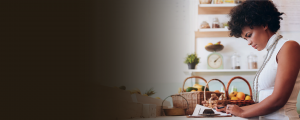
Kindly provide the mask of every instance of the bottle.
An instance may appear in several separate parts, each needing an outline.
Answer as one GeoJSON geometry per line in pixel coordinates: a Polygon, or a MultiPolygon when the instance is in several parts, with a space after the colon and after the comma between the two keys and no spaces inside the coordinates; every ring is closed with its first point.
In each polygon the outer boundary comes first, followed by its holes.
{"type": "Polygon", "coordinates": [[[257,66],[257,56],[252,53],[249,55],[248,55],[247,59],[248,57],[248,69],[258,69],[257,66]]]}
{"type": "Polygon", "coordinates": [[[214,19],[213,17],[212,28],[220,28],[220,24],[218,18],[216,16],[214,19]]]}
{"type": "Polygon", "coordinates": [[[236,52],[232,55],[231,59],[232,67],[230,68],[235,69],[240,69],[240,57],[236,52]]]}

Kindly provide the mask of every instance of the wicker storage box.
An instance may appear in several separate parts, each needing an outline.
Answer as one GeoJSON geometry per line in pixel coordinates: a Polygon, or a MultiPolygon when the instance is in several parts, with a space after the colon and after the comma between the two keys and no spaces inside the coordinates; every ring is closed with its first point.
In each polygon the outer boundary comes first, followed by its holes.
{"type": "MultiPolygon", "coordinates": [[[[184,92],[184,86],[186,81],[191,78],[197,78],[201,79],[207,83],[207,81],[203,78],[199,76],[192,76],[187,78],[186,78],[183,83],[182,92],[179,94],[174,94],[176,95],[180,95],[187,99],[189,106],[189,107],[186,112],[186,115],[192,115],[197,104],[203,105],[202,104],[203,99],[204,101],[204,91],[186,92],[184,92]]],[[[187,108],[187,104],[183,98],[178,96],[172,96],[173,106],[173,107],[180,108],[187,108]]],[[[208,91],[206,91],[206,98],[210,98],[212,93],[214,93],[218,96],[225,93],[219,93],[208,91]]],[[[208,85],[207,86],[208,88],[208,85]]]]}

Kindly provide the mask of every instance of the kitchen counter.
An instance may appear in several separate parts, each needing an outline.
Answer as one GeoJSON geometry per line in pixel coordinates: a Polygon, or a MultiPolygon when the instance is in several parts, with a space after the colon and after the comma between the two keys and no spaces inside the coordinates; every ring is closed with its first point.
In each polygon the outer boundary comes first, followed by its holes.
{"type": "Polygon", "coordinates": [[[266,119],[250,118],[233,117],[221,117],[205,118],[188,118],[185,116],[158,116],[160,117],[152,118],[141,118],[125,119],[121,119],[124,120],[197,120],[201,119],[210,120],[221,120],[219,119],[226,120],[268,120],[266,119]]]}

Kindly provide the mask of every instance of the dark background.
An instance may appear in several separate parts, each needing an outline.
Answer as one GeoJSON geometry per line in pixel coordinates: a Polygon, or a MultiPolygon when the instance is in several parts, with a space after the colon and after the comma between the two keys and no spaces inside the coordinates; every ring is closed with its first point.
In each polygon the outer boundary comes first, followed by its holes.
{"type": "Polygon", "coordinates": [[[107,77],[97,72],[113,66],[115,64],[101,64],[101,69],[97,68],[100,63],[109,63],[108,57],[115,58],[114,56],[110,56],[111,52],[105,49],[118,45],[116,44],[112,45],[115,41],[107,37],[112,34],[108,29],[110,22],[109,20],[104,20],[110,13],[107,8],[112,8],[111,3],[93,0],[80,1],[78,0],[25,0],[19,1],[0,1],[0,76],[1,81],[0,86],[0,119],[31,119],[96,119],[101,119],[94,115],[96,99],[100,100],[96,90],[100,80],[98,76],[107,77]],[[98,8],[102,9],[106,12],[96,13],[98,8]],[[101,14],[101,18],[96,18],[97,14],[101,14]],[[102,51],[95,51],[98,49],[104,50],[102,51]],[[95,62],[100,59],[99,63],[95,62]]]}
{"type": "MultiPolygon", "coordinates": [[[[46,0],[41,1],[37,0],[22,0],[18,1],[0,1],[0,77],[1,81],[0,86],[0,119],[63,119],[101,119],[102,110],[106,110],[100,104],[106,96],[101,96],[99,87],[102,83],[111,82],[118,82],[123,76],[122,82],[126,82],[126,80],[132,76],[124,76],[132,70],[136,70],[142,65],[146,63],[148,59],[144,58],[146,51],[140,51],[148,45],[139,46],[139,41],[148,37],[150,33],[149,31],[141,32],[146,19],[141,16],[137,17],[134,15],[148,15],[143,13],[143,8],[138,8],[132,0],[129,5],[125,0],[113,0],[115,1],[103,0],[99,1],[95,0],[46,0]],[[121,67],[122,75],[115,75],[112,71],[121,67]],[[126,21],[131,24],[122,24],[126,21]]],[[[136,0],[137,4],[143,4],[142,1],[136,0]]]]}
{"type": "MultiPolygon", "coordinates": [[[[104,83],[125,82],[135,79],[138,80],[153,71],[160,73],[149,61],[161,50],[156,47],[155,40],[160,40],[153,38],[165,34],[152,26],[152,22],[147,19],[148,14],[146,8],[149,1],[131,0],[131,3],[124,0],[81,0],[22,0],[17,1],[0,1],[0,111],[0,119],[24,120],[45,119],[101,119],[103,111],[107,109],[101,106],[106,98],[101,93],[99,86],[104,83]],[[140,69],[143,67],[148,68],[146,72],[140,69]],[[118,70],[121,74],[116,75],[114,70],[118,70]]],[[[161,57],[158,61],[170,61],[161,57]]],[[[160,46],[160,48],[165,48],[165,46],[160,46]]],[[[161,66],[158,62],[156,65],[161,66]]]]}

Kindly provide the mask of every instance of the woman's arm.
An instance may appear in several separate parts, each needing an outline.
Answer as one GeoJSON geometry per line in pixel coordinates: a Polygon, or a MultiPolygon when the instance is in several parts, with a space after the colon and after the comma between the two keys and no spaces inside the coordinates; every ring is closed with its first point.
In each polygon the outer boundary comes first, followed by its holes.
{"type": "Polygon", "coordinates": [[[239,108],[236,106],[230,106],[233,108],[230,108],[228,112],[232,114],[237,115],[241,117],[252,117],[269,114],[275,111],[276,111],[284,106],[288,100],[291,94],[293,89],[299,72],[300,66],[300,47],[298,43],[294,41],[287,41],[283,46],[279,52],[277,56],[277,60],[278,66],[275,83],[274,90],[272,94],[265,99],[259,103],[246,107],[239,108]]]}
{"type": "MultiPolygon", "coordinates": [[[[239,108],[243,111],[249,109],[250,109],[256,104],[254,104],[250,105],[241,107],[239,108]]],[[[222,107],[223,106],[221,106],[215,107],[216,111],[221,112],[226,112],[226,107],[227,109],[226,105],[224,108],[220,109],[218,109],[218,107],[222,107]]]]}
{"type": "Polygon", "coordinates": [[[240,107],[243,111],[244,110],[251,109],[252,107],[256,105],[257,104],[253,104],[251,105],[240,107]]]}

